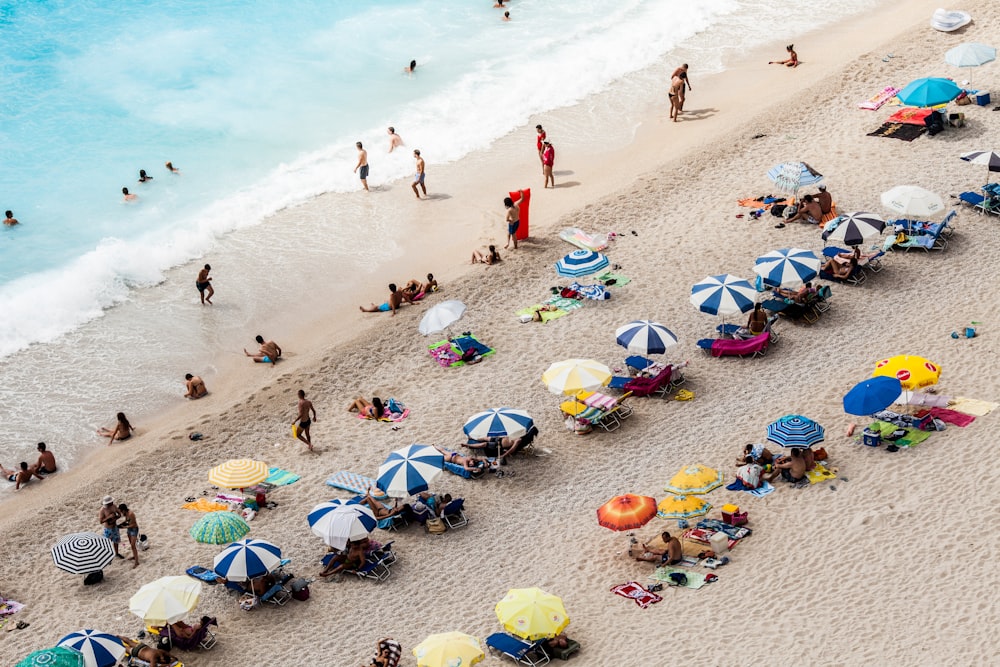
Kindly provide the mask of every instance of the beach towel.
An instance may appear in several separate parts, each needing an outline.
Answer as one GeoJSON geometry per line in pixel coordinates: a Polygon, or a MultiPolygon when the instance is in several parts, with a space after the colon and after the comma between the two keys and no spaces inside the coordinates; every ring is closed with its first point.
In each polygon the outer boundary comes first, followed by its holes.
{"type": "Polygon", "coordinates": [[[820,229],[825,229],[828,223],[835,220],[839,217],[837,210],[836,203],[832,203],[830,211],[822,216],[818,224],[820,229]]]}
{"type": "Polygon", "coordinates": [[[886,123],[896,123],[913,125],[921,127],[925,127],[925,120],[934,110],[927,108],[904,107],[898,110],[888,117],[886,123]]]}
{"type": "Polygon", "coordinates": [[[894,98],[901,89],[893,86],[888,86],[864,102],[859,103],[858,106],[860,109],[871,110],[876,110],[894,98]]]}
{"type": "Polygon", "coordinates": [[[266,478],[265,483],[275,486],[282,486],[291,484],[302,478],[300,476],[277,467],[271,467],[269,470],[269,476],[266,478]]]}
{"type": "Polygon", "coordinates": [[[537,311],[541,318],[541,323],[545,323],[562,317],[570,313],[563,309],[551,310],[537,310],[543,306],[539,304],[524,308],[515,312],[518,317],[524,317],[533,318],[534,313],[537,311]]]}
{"type": "Polygon", "coordinates": [[[559,238],[574,246],[585,250],[600,251],[608,247],[608,238],[606,234],[602,235],[591,235],[578,228],[566,228],[559,232],[559,238]]]}
{"type": "Polygon", "coordinates": [[[909,142],[914,140],[926,132],[927,127],[896,123],[885,123],[874,131],[867,134],[867,136],[883,137],[894,138],[909,142]]]}
{"type": "Polygon", "coordinates": [[[929,410],[923,410],[917,413],[917,417],[922,417],[929,412],[932,417],[940,420],[946,423],[961,427],[966,427],[975,421],[975,416],[970,415],[953,410],[942,408],[934,407],[929,410]]]}
{"type": "MultiPolygon", "coordinates": [[[[711,529],[701,528],[696,528],[688,530],[682,534],[682,538],[700,543],[709,546],[711,545],[710,539],[717,531],[711,529]]],[[[728,536],[727,544],[729,549],[733,549],[739,540],[728,536]]]]}
{"type": "Polygon", "coordinates": [[[624,584],[615,586],[610,589],[613,593],[622,597],[634,600],[639,607],[644,609],[652,604],[662,601],[662,597],[643,588],[638,582],[631,581],[624,584]]]}
{"type": "Polygon", "coordinates": [[[383,416],[377,420],[369,415],[356,414],[357,418],[364,420],[368,420],[384,422],[399,422],[405,419],[410,413],[409,408],[404,408],[402,412],[391,412],[387,406],[384,410],[383,416]]]}
{"type": "Polygon", "coordinates": [[[19,612],[23,609],[25,605],[19,602],[0,598],[0,616],[8,616],[19,612]]]}
{"type": "Polygon", "coordinates": [[[807,478],[811,484],[816,484],[825,481],[831,480],[836,478],[836,474],[831,471],[821,464],[817,463],[814,468],[806,473],[807,478]]]}
{"type": "Polygon", "coordinates": [[[562,310],[569,312],[583,307],[584,303],[578,299],[571,299],[557,295],[552,297],[545,302],[548,305],[553,305],[562,310]]]}
{"type": "Polygon", "coordinates": [[[457,351],[461,354],[470,349],[475,350],[476,354],[485,357],[495,354],[495,350],[479,341],[476,337],[470,334],[454,338],[452,341],[453,348],[457,347],[457,351]]]}
{"type": "Polygon", "coordinates": [[[682,568],[667,566],[661,566],[656,569],[650,578],[656,581],[662,582],[669,585],[677,586],[670,578],[670,574],[677,573],[681,573],[685,575],[687,580],[685,584],[678,586],[695,590],[699,589],[709,582],[705,574],[697,571],[682,568]]]}
{"type": "Polygon", "coordinates": [[[771,493],[775,490],[775,487],[766,481],[762,482],[760,487],[753,489],[747,487],[739,480],[736,481],[726,486],[727,490],[739,491],[743,491],[757,497],[763,497],[771,493]]]}
{"type": "Polygon", "coordinates": [[[448,367],[462,365],[461,355],[452,350],[452,345],[448,340],[435,343],[429,346],[429,352],[434,359],[443,367],[448,367]]]}
{"type": "Polygon", "coordinates": [[[381,500],[387,498],[386,494],[377,487],[374,479],[361,475],[347,471],[340,471],[333,474],[325,480],[325,485],[359,494],[366,494],[370,488],[372,497],[381,500]]]}
{"type": "Polygon", "coordinates": [[[238,496],[231,494],[220,493],[215,496],[215,500],[219,502],[226,503],[235,503],[242,504],[245,500],[244,496],[238,496]]]}
{"type": "Polygon", "coordinates": [[[181,506],[184,509],[206,512],[221,511],[229,511],[229,505],[211,501],[208,498],[202,497],[193,502],[186,503],[181,506]]]}
{"type": "Polygon", "coordinates": [[[597,280],[603,283],[606,283],[610,280],[615,280],[613,287],[622,287],[630,283],[631,279],[623,275],[608,271],[597,276],[597,280]]]}
{"type": "Polygon", "coordinates": [[[471,471],[467,470],[464,466],[451,462],[445,461],[443,465],[444,470],[467,479],[471,479],[472,477],[471,471]]]}
{"type": "Polygon", "coordinates": [[[587,299],[594,300],[604,300],[610,298],[610,294],[605,286],[600,284],[584,285],[574,282],[569,285],[569,288],[578,292],[587,299]]]}
{"type": "MultiPolygon", "coordinates": [[[[905,433],[905,435],[893,442],[898,446],[903,447],[914,446],[923,442],[930,437],[931,433],[910,427],[902,427],[905,433]]],[[[901,427],[891,423],[883,421],[876,421],[867,428],[876,430],[884,437],[892,433],[901,427]]],[[[860,442],[860,437],[854,439],[860,442]]]]}
{"type": "Polygon", "coordinates": [[[750,536],[753,532],[751,528],[744,526],[734,526],[717,519],[702,519],[696,523],[696,528],[712,531],[726,533],[732,540],[738,540],[750,536]]]}
{"type": "Polygon", "coordinates": [[[751,198],[737,200],[737,204],[742,207],[767,209],[776,204],[788,205],[794,202],[792,199],[786,199],[764,198],[759,199],[751,198]]]}
{"type": "Polygon", "coordinates": [[[950,409],[967,414],[981,417],[985,416],[1000,405],[996,403],[982,400],[963,397],[956,397],[948,406],[950,409]]]}
{"type": "Polygon", "coordinates": [[[218,579],[220,578],[214,571],[200,566],[194,566],[186,569],[186,574],[203,582],[209,585],[216,585],[219,583],[218,579]]]}

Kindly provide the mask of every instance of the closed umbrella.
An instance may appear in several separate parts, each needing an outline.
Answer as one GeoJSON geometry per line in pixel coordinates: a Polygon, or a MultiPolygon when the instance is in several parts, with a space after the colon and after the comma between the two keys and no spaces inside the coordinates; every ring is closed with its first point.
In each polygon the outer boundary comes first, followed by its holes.
{"type": "Polygon", "coordinates": [[[592,274],[609,267],[609,259],[601,253],[590,250],[581,249],[572,252],[558,261],[555,266],[558,274],[567,277],[578,277],[592,274]]]}
{"type": "Polygon", "coordinates": [[[773,287],[796,287],[814,279],[818,274],[821,264],[820,260],[812,251],[796,248],[789,248],[772,251],[757,258],[755,263],[754,272],[761,277],[764,283],[773,287]]]}
{"type": "Polygon", "coordinates": [[[691,495],[669,495],[657,505],[656,516],[666,519],[684,519],[704,515],[711,509],[712,505],[699,496],[691,495]]]}
{"type": "Polygon", "coordinates": [[[1000,154],[994,151],[984,151],[978,150],[965,153],[960,156],[961,159],[970,163],[985,166],[987,167],[987,183],[989,183],[989,172],[1000,172],[1000,154]]]}
{"type": "Polygon", "coordinates": [[[490,438],[506,437],[515,438],[522,436],[533,426],[533,419],[526,411],[503,407],[484,411],[476,414],[469,418],[463,427],[463,431],[471,440],[484,440],[490,438]]]}
{"type": "Polygon", "coordinates": [[[188,576],[166,576],[144,585],[129,600],[129,611],[141,619],[149,626],[164,626],[180,620],[197,606],[202,588],[201,582],[188,576]]]}
{"type": "Polygon", "coordinates": [[[414,495],[428,490],[430,483],[442,473],[444,461],[443,454],[433,446],[414,444],[391,452],[379,467],[375,485],[389,496],[399,498],[414,495]]]}
{"type": "Polygon", "coordinates": [[[412,652],[417,659],[417,667],[464,667],[478,663],[485,657],[479,641],[476,637],[460,632],[449,632],[429,636],[415,647],[412,652]]]}
{"type": "Polygon", "coordinates": [[[883,376],[894,377],[899,380],[903,389],[912,390],[936,384],[940,376],[941,370],[940,366],[922,357],[905,355],[899,355],[894,357],[883,359],[877,362],[872,376],[883,376]]]}
{"type": "Polygon", "coordinates": [[[905,105],[919,107],[929,107],[941,105],[951,101],[961,93],[961,88],[949,79],[930,77],[913,80],[898,93],[899,100],[905,105]]]}
{"type": "Polygon", "coordinates": [[[836,228],[824,237],[828,243],[839,243],[851,246],[857,246],[874,241],[882,235],[886,224],[885,220],[873,213],[863,212],[853,212],[842,218],[836,228]]]}
{"type": "Polygon", "coordinates": [[[228,544],[236,541],[251,531],[247,522],[236,513],[228,511],[214,511],[204,515],[190,528],[189,533],[197,542],[212,544],[228,544]]]}
{"type": "Polygon", "coordinates": [[[340,550],[345,549],[348,541],[355,541],[367,538],[377,525],[377,521],[369,506],[353,503],[338,505],[331,503],[323,503],[314,507],[308,516],[309,523],[314,534],[322,538],[326,544],[340,550]]]}
{"type": "Polygon", "coordinates": [[[909,185],[903,185],[895,187],[881,195],[881,204],[900,216],[910,216],[924,218],[937,215],[943,212],[944,204],[940,196],[919,186],[909,185]]]}
{"type": "Polygon", "coordinates": [[[824,440],[825,434],[822,426],[810,419],[800,415],[785,415],[767,426],[767,440],[780,446],[788,448],[807,448],[824,440]]]}
{"type": "Polygon", "coordinates": [[[250,459],[237,459],[228,461],[211,469],[208,475],[209,483],[221,488],[236,489],[242,489],[253,486],[265,480],[269,475],[269,468],[267,463],[250,459]]]}
{"type": "Polygon", "coordinates": [[[901,381],[895,377],[877,376],[863,381],[854,386],[843,398],[844,411],[849,414],[861,416],[866,416],[885,409],[897,400],[902,390],[901,381]]]}
{"type": "Polygon", "coordinates": [[[125,655],[126,649],[123,643],[117,636],[90,629],[84,629],[66,635],[57,643],[57,647],[64,647],[79,652],[83,657],[85,667],[112,667],[125,655]]]}
{"type": "Polygon", "coordinates": [[[16,667],[84,667],[86,663],[83,654],[65,647],[59,646],[57,647],[43,649],[33,652],[16,664],[16,667]]]}
{"type": "Polygon", "coordinates": [[[59,568],[71,574],[79,575],[100,571],[114,559],[114,546],[110,539],[90,532],[82,532],[64,536],[52,547],[51,552],[54,564],[59,568]]]}
{"type": "Polygon", "coordinates": [[[996,59],[996,49],[990,46],[979,43],[965,43],[948,50],[945,55],[945,62],[954,66],[961,67],[976,67],[996,59]]]}
{"type": "Polygon", "coordinates": [[[792,161],[779,164],[771,168],[767,173],[768,178],[772,181],[777,189],[783,192],[795,195],[800,188],[815,185],[823,180],[823,175],[805,163],[792,161]]]}
{"type": "Polygon", "coordinates": [[[690,300],[700,311],[713,315],[727,316],[747,312],[753,308],[756,297],[756,290],[748,281],[729,274],[722,274],[708,277],[692,286],[690,300]]]}
{"type": "Polygon", "coordinates": [[[574,395],[582,391],[594,391],[608,383],[612,376],[611,370],[605,365],[593,360],[579,359],[570,359],[560,362],[554,363],[543,373],[542,380],[551,393],[559,394],[574,395]]]}
{"type": "Polygon", "coordinates": [[[548,593],[536,587],[529,588],[510,589],[507,594],[495,607],[497,617],[504,629],[511,633],[529,641],[536,641],[540,639],[553,637],[561,633],[568,625],[570,621],[562,600],[557,596],[548,593]]]}
{"type": "Polygon", "coordinates": [[[418,326],[419,332],[423,335],[445,331],[449,327],[460,319],[466,311],[466,306],[463,302],[456,300],[447,300],[439,303],[427,310],[418,326]]]}
{"type": "Polygon", "coordinates": [[[645,355],[654,354],[663,354],[668,349],[677,345],[678,340],[675,334],[661,324],[650,320],[636,320],[616,329],[616,339],[617,343],[632,353],[645,355]]]}
{"type": "Polygon", "coordinates": [[[279,567],[281,563],[281,549],[268,541],[252,538],[246,538],[233,543],[227,547],[214,558],[214,570],[217,575],[231,581],[245,581],[268,574],[279,567]]]}
{"type": "Polygon", "coordinates": [[[720,471],[700,464],[695,464],[684,468],[673,477],[665,487],[666,492],[681,495],[694,495],[706,493],[722,485],[724,477],[720,471]]]}
{"type": "Polygon", "coordinates": [[[656,501],[652,497],[630,494],[624,494],[613,498],[608,501],[597,510],[598,521],[600,525],[615,531],[633,530],[644,525],[656,515],[656,501]]]}

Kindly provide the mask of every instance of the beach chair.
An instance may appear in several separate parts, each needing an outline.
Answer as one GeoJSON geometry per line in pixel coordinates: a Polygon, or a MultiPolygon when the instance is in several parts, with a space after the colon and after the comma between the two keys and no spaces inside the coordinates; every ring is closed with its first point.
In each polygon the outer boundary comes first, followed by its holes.
{"type": "Polygon", "coordinates": [[[765,331],[755,336],[746,340],[734,339],[702,339],[697,342],[698,347],[715,357],[731,356],[748,357],[766,356],[771,341],[771,331],[765,331]]]}
{"type": "Polygon", "coordinates": [[[674,366],[668,365],[659,372],[656,376],[650,377],[638,377],[626,384],[625,389],[633,395],[639,397],[643,397],[656,395],[662,398],[667,394],[671,387],[671,383],[674,372],[674,366]]]}
{"type": "Polygon", "coordinates": [[[455,498],[441,509],[440,517],[445,523],[449,529],[456,529],[468,525],[469,521],[464,512],[464,499],[460,498],[455,498]]]}
{"type": "Polygon", "coordinates": [[[394,541],[389,541],[381,546],[380,548],[373,551],[381,562],[387,566],[390,566],[397,561],[397,557],[392,548],[394,541]]]}
{"type": "Polygon", "coordinates": [[[993,194],[985,187],[983,188],[984,194],[969,191],[961,193],[958,198],[961,202],[970,206],[974,209],[978,211],[980,215],[989,214],[1000,215],[1000,196],[993,194]]]}
{"type": "Polygon", "coordinates": [[[189,651],[194,651],[199,649],[211,650],[217,642],[216,635],[209,630],[211,625],[219,626],[215,618],[203,617],[204,623],[191,638],[180,637],[173,633],[168,633],[168,626],[147,626],[146,630],[150,637],[159,642],[165,639],[171,648],[189,651]]]}
{"type": "Polygon", "coordinates": [[[651,360],[640,355],[633,355],[625,358],[625,364],[633,376],[634,375],[644,370],[655,363],[651,360]]]}
{"type": "MultiPolygon", "coordinates": [[[[354,569],[346,569],[342,571],[345,574],[352,574],[361,579],[369,579],[379,582],[386,580],[391,574],[388,565],[384,561],[384,556],[377,553],[377,549],[367,554],[364,562],[360,568],[354,569]]],[[[331,552],[323,556],[321,562],[324,568],[328,565],[332,559],[339,555],[337,552],[331,552]]]]}
{"type": "Polygon", "coordinates": [[[283,606],[291,597],[291,592],[284,588],[283,584],[277,583],[273,586],[260,597],[260,601],[279,606],[283,606]]]}
{"type": "MultiPolygon", "coordinates": [[[[124,663],[128,667],[150,667],[150,663],[141,659],[129,656],[127,653],[123,659],[128,660],[124,663]]],[[[178,660],[166,665],[162,665],[159,667],[184,667],[184,664],[178,660]]]]}
{"type": "Polygon", "coordinates": [[[542,647],[546,639],[530,642],[503,632],[499,632],[491,635],[486,638],[487,647],[491,654],[498,653],[502,656],[508,657],[516,663],[530,667],[538,667],[546,664],[551,660],[542,647]]]}

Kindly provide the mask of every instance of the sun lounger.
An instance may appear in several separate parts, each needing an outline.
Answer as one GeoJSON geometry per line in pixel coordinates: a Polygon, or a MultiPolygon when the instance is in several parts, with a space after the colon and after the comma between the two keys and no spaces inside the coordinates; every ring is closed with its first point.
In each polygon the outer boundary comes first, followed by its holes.
{"type": "Polygon", "coordinates": [[[487,647],[491,654],[496,653],[509,658],[518,664],[534,667],[547,664],[550,660],[548,655],[542,648],[542,644],[547,640],[543,639],[533,642],[527,641],[503,632],[499,632],[491,635],[486,638],[487,647]]]}
{"type": "Polygon", "coordinates": [[[216,635],[210,631],[210,625],[219,626],[214,617],[206,617],[206,622],[189,638],[184,638],[172,633],[168,634],[166,626],[147,626],[147,632],[157,639],[168,637],[171,647],[189,651],[193,651],[198,649],[209,650],[214,647],[217,642],[216,635]]]}
{"type": "MultiPolygon", "coordinates": [[[[128,657],[128,662],[126,663],[128,667],[151,667],[149,662],[132,657],[128,657]]],[[[161,667],[184,667],[183,663],[179,661],[175,661],[166,665],[161,665],[161,667]]]]}
{"type": "Polygon", "coordinates": [[[325,484],[332,487],[352,492],[356,494],[367,494],[370,488],[372,497],[380,500],[388,497],[384,492],[377,488],[375,480],[369,477],[346,471],[339,471],[326,479],[325,484]]]}
{"type": "Polygon", "coordinates": [[[981,214],[993,214],[1000,215],[1000,197],[986,193],[982,194],[974,192],[963,192],[957,197],[960,201],[971,206],[981,214]]]}
{"type": "Polygon", "coordinates": [[[559,232],[559,238],[574,246],[585,250],[600,251],[608,247],[608,242],[607,235],[591,235],[578,228],[566,228],[559,232]]]}
{"type": "Polygon", "coordinates": [[[749,357],[765,356],[771,341],[771,335],[768,330],[751,338],[743,340],[735,339],[702,339],[697,342],[698,346],[715,357],[730,356],[749,357]]]}
{"type": "Polygon", "coordinates": [[[868,277],[861,266],[857,265],[852,270],[850,274],[845,278],[838,277],[833,274],[823,270],[819,271],[819,277],[824,280],[843,284],[858,285],[864,282],[868,277]]]}
{"type": "Polygon", "coordinates": [[[899,93],[901,89],[893,86],[887,86],[881,91],[866,101],[858,104],[859,109],[872,110],[877,110],[899,93]]]}
{"type": "Polygon", "coordinates": [[[192,566],[186,570],[186,574],[203,582],[209,585],[217,585],[222,578],[212,570],[199,566],[192,566]]]}
{"type": "Polygon", "coordinates": [[[455,498],[443,507],[440,513],[440,517],[445,523],[449,529],[455,529],[466,526],[469,522],[464,512],[464,499],[460,498],[455,498]]]}

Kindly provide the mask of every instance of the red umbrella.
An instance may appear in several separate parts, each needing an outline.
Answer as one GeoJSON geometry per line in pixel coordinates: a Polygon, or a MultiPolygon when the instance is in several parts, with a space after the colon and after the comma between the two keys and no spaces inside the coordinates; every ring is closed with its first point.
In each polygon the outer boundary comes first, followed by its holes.
{"type": "Polygon", "coordinates": [[[623,531],[636,529],[644,525],[656,515],[657,509],[656,500],[652,497],[629,494],[625,494],[613,498],[600,507],[597,511],[598,520],[600,525],[615,531],[623,531]]]}

